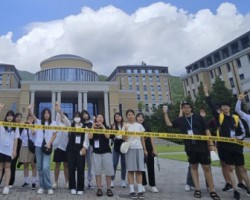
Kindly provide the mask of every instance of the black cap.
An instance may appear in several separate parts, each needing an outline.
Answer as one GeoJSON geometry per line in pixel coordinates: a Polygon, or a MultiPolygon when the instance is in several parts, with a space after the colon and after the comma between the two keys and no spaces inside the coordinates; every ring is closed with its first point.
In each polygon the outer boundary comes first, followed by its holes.
{"type": "Polygon", "coordinates": [[[181,103],[181,107],[183,107],[185,105],[190,105],[191,108],[191,103],[186,101],[184,101],[181,103]]]}
{"type": "Polygon", "coordinates": [[[224,101],[220,103],[220,107],[221,106],[225,105],[231,107],[231,103],[227,101],[224,101]]]}

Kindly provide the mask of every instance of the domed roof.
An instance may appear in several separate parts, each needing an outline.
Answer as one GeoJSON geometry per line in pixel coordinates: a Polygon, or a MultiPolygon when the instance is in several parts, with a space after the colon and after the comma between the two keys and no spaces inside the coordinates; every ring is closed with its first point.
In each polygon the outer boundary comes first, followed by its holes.
{"type": "Polygon", "coordinates": [[[53,56],[47,59],[44,60],[39,64],[42,65],[47,62],[58,60],[66,59],[77,60],[89,63],[92,67],[93,66],[92,62],[86,59],[76,55],[68,54],[62,54],[54,56],[53,56]]]}

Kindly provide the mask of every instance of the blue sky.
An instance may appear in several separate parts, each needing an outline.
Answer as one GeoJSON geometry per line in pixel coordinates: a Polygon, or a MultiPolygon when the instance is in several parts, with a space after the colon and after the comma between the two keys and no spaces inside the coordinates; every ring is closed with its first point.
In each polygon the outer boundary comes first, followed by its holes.
{"type": "MultiPolygon", "coordinates": [[[[41,22],[54,20],[63,18],[66,16],[71,15],[78,14],[83,6],[87,6],[95,10],[108,5],[113,5],[116,7],[121,9],[127,13],[131,14],[136,10],[141,7],[147,6],[155,2],[160,2],[157,0],[1,0],[0,5],[1,10],[0,19],[1,28],[0,31],[0,35],[5,34],[10,31],[14,34],[13,38],[17,39],[22,36],[25,32],[24,27],[28,24],[34,22],[41,22]]],[[[250,1],[246,0],[228,0],[230,1],[222,0],[162,0],[162,2],[169,3],[179,8],[186,10],[191,13],[196,13],[199,9],[209,8],[212,12],[216,12],[216,10],[221,3],[225,2],[229,2],[235,4],[237,8],[240,13],[245,14],[250,12],[250,1]]]]}

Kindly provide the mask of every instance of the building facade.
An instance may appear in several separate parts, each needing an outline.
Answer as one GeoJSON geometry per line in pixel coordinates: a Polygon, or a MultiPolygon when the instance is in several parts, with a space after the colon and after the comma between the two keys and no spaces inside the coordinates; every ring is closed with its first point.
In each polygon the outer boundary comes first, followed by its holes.
{"type": "Polygon", "coordinates": [[[2,64],[0,64],[0,89],[15,89],[20,88],[21,84],[21,78],[19,74],[14,65],[2,64]]]}
{"type": "Polygon", "coordinates": [[[250,31],[237,38],[216,50],[212,52],[191,64],[186,66],[186,70],[187,74],[182,77],[185,94],[186,96],[188,95],[195,99],[198,91],[198,86],[201,81],[206,84],[210,90],[214,82],[217,75],[218,76],[224,81],[225,81],[226,87],[232,90],[233,94],[237,96],[239,93],[247,92],[246,103],[248,110],[250,110],[250,103],[249,99],[250,91],[250,31]]]}
{"type": "Polygon", "coordinates": [[[134,65],[118,66],[108,78],[108,81],[115,82],[119,82],[119,89],[123,91],[123,90],[128,91],[134,91],[136,94],[136,98],[137,104],[142,104],[147,114],[152,113],[153,108],[157,107],[159,104],[168,103],[172,102],[170,87],[168,67],[163,66],[159,66],[147,65],[143,62],[142,65],[134,65]]]}

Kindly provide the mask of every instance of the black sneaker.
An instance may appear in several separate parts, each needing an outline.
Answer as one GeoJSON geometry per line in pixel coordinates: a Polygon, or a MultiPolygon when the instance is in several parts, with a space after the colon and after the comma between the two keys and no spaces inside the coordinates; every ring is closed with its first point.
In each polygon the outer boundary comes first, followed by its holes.
{"type": "Polygon", "coordinates": [[[145,199],[145,197],[143,193],[141,192],[142,193],[138,193],[138,198],[141,199],[145,199]]]}
{"type": "Polygon", "coordinates": [[[137,196],[135,192],[131,192],[133,193],[130,193],[130,198],[133,199],[137,199],[137,196]]]}
{"type": "Polygon", "coordinates": [[[239,188],[243,190],[248,190],[247,186],[242,183],[238,183],[238,188],[239,188]]]}
{"type": "Polygon", "coordinates": [[[239,192],[235,190],[234,193],[233,197],[234,195],[234,199],[238,200],[242,199],[240,197],[240,193],[239,192]]]}
{"type": "Polygon", "coordinates": [[[26,188],[30,185],[28,183],[24,183],[20,188],[26,188]]]}
{"type": "Polygon", "coordinates": [[[221,190],[224,191],[229,191],[233,189],[231,184],[227,183],[226,183],[225,187],[221,190]]]}
{"type": "Polygon", "coordinates": [[[32,183],[32,190],[35,190],[36,188],[36,184],[34,183],[32,183]]]}

